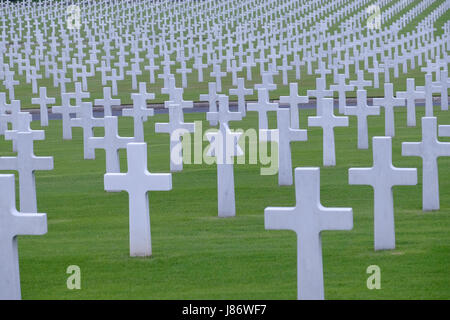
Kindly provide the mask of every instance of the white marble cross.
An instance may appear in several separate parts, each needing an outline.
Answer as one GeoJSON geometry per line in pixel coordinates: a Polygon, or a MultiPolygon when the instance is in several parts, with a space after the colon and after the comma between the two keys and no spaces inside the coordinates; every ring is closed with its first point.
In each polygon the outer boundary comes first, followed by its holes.
{"type": "Polygon", "coordinates": [[[447,69],[445,70],[441,70],[440,73],[440,77],[439,81],[433,82],[433,86],[437,89],[439,88],[440,89],[441,101],[441,111],[445,111],[449,110],[448,95],[448,90],[450,86],[450,80],[448,77],[448,71],[447,69]]]}
{"type": "Polygon", "coordinates": [[[8,128],[8,122],[9,115],[6,114],[7,109],[9,105],[6,102],[6,93],[0,92],[0,135],[4,135],[4,133],[8,128]]]}
{"type": "Polygon", "coordinates": [[[334,115],[333,98],[323,98],[321,103],[317,103],[322,105],[321,113],[314,117],[308,117],[308,126],[313,127],[322,127],[323,131],[323,166],[336,166],[335,143],[334,127],[347,127],[349,124],[348,117],[337,117],[334,115]]]}
{"type": "MultiPolygon", "coordinates": [[[[232,217],[236,215],[235,202],[234,171],[234,164],[233,157],[243,155],[243,152],[238,143],[241,133],[235,133],[230,130],[227,122],[221,122],[220,127],[218,132],[209,132],[205,134],[210,143],[210,147],[208,150],[207,155],[216,158],[217,168],[218,214],[219,217],[232,217]]],[[[228,96],[219,96],[220,102],[223,106],[228,105],[228,96]]]]}
{"type": "Polygon", "coordinates": [[[364,72],[363,70],[359,70],[357,74],[357,80],[354,80],[350,81],[350,85],[356,86],[357,88],[357,90],[364,90],[365,87],[372,86],[372,81],[366,80],[364,78],[364,72]]]}
{"type": "Polygon", "coordinates": [[[32,104],[39,104],[40,106],[40,118],[41,126],[48,126],[48,110],[47,105],[56,103],[55,102],[55,98],[51,98],[47,97],[47,88],[45,87],[40,87],[39,90],[40,94],[40,98],[32,98],[32,104]]]}
{"type": "Polygon", "coordinates": [[[134,134],[135,142],[144,142],[144,129],[143,122],[147,121],[149,116],[154,116],[154,109],[150,108],[147,108],[147,102],[146,104],[147,99],[154,99],[155,95],[153,94],[148,94],[147,98],[144,94],[137,94],[133,93],[131,96],[133,101],[133,108],[122,109],[123,116],[128,117],[133,117],[134,121],[134,134]]]}
{"type": "MultiPolygon", "coordinates": [[[[200,101],[207,101],[209,106],[209,112],[217,112],[217,104],[218,100],[217,85],[215,82],[208,83],[208,85],[209,90],[208,94],[201,94],[200,97],[200,101]]],[[[213,121],[209,123],[211,124],[209,125],[216,126],[218,122],[217,121],[213,121]]]]}
{"type": "Polygon", "coordinates": [[[258,112],[259,126],[259,130],[268,130],[268,123],[267,112],[272,111],[277,111],[278,107],[278,103],[269,103],[269,91],[263,87],[258,90],[258,103],[248,103],[247,110],[250,111],[254,111],[258,112]]]}
{"type": "Polygon", "coordinates": [[[320,199],[320,168],[295,168],[295,183],[296,207],[269,207],[265,209],[265,226],[266,230],[291,230],[297,233],[297,268],[298,300],[315,300],[324,299],[324,290],[321,233],[322,231],[331,230],[351,230],[353,227],[353,212],[351,208],[327,208],[322,205],[320,199]]]}
{"type": "Polygon", "coordinates": [[[34,140],[44,140],[46,134],[42,131],[24,131],[17,130],[13,131],[5,131],[5,140],[12,140],[16,143],[17,149],[17,157],[0,157],[0,170],[13,170],[18,171],[20,195],[20,210],[24,212],[37,213],[36,185],[35,182],[35,171],[40,170],[53,170],[53,157],[38,157],[34,155],[34,148],[33,146],[34,140]]]}
{"type": "Polygon", "coordinates": [[[416,127],[416,100],[421,99],[425,99],[425,91],[419,89],[421,88],[415,86],[415,78],[407,78],[407,87],[405,92],[397,92],[397,96],[400,98],[406,99],[407,105],[407,127],[416,127]]]}
{"type": "Polygon", "coordinates": [[[75,114],[79,109],[79,107],[71,106],[70,103],[70,94],[68,93],[62,93],[61,98],[61,106],[53,106],[52,109],[52,113],[57,114],[61,114],[62,116],[63,138],[65,140],[71,140],[72,138],[71,122],[70,124],[71,114],[75,114]]]}
{"type": "Polygon", "coordinates": [[[450,137],[450,125],[440,125],[439,128],[439,136],[444,137],[450,137]]]}
{"type": "Polygon", "coordinates": [[[273,83],[273,77],[272,73],[268,72],[264,72],[262,75],[262,83],[260,84],[255,84],[255,90],[256,88],[259,92],[259,89],[267,89],[269,92],[277,89],[277,85],[273,83]]]}
{"type": "Polygon", "coordinates": [[[298,141],[307,141],[307,130],[293,129],[295,128],[290,127],[290,114],[288,109],[279,108],[277,112],[277,126],[278,135],[275,135],[278,145],[278,182],[280,186],[286,185],[286,186],[293,184],[292,166],[291,142],[298,141]]]}
{"type": "Polygon", "coordinates": [[[80,82],[76,82],[78,83],[75,83],[75,91],[76,92],[72,93],[76,101],[75,105],[78,106],[80,106],[82,102],[82,99],[89,98],[90,98],[90,93],[88,92],[83,92],[82,84],[80,82]]]}
{"type": "Polygon", "coordinates": [[[222,90],[222,78],[226,76],[227,74],[226,72],[222,72],[221,70],[221,66],[218,64],[214,64],[213,68],[213,72],[211,72],[210,76],[216,78],[217,92],[221,92],[222,90]]]}
{"type": "Polygon", "coordinates": [[[225,95],[219,95],[219,112],[207,112],[207,120],[214,120],[220,123],[219,132],[207,133],[206,136],[209,141],[211,146],[207,154],[216,158],[217,168],[218,203],[218,213],[219,217],[228,217],[235,216],[235,198],[233,157],[242,155],[243,153],[238,144],[241,133],[234,133],[229,130],[228,121],[238,121],[242,119],[242,114],[239,112],[229,112],[229,98],[225,95]]]}
{"type": "Polygon", "coordinates": [[[0,255],[1,259],[0,268],[0,300],[21,300],[20,276],[18,246],[17,236],[22,235],[43,235],[47,233],[47,218],[45,214],[27,213],[21,213],[16,210],[15,181],[14,175],[0,175],[0,255]]]}
{"type": "Polygon", "coordinates": [[[129,228],[130,250],[130,256],[134,257],[139,256],[143,257],[152,255],[152,249],[149,206],[148,191],[168,191],[172,189],[172,178],[171,174],[156,174],[148,172],[147,149],[147,143],[129,143],[127,146],[127,153],[128,173],[109,173],[104,176],[105,191],[126,191],[129,195],[129,228]]]}
{"type": "Polygon", "coordinates": [[[357,90],[357,106],[345,106],[345,115],[349,116],[349,115],[357,117],[358,143],[358,149],[368,149],[369,147],[368,128],[367,117],[371,115],[380,115],[380,106],[367,106],[367,90],[357,90]]]}
{"type": "Polygon", "coordinates": [[[320,103],[324,98],[329,97],[333,98],[333,91],[331,90],[327,90],[326,87],[327,86],[325,78],[317,78],[316,81],[316,89],[314,90],[307,90],[307,96],[311,96],[316,98],[317,114],[321,114],[321,105],[320,103]]]}
{"type": "Polygon", "coordinates": [[[224,95],[219,95],[218,98],[219,106],[219,110],[216,112],[207,112],[206,116],[208,121],[228,125],[229,120],[230,121],[238,121],[242,120],[242,114],[239,112],[231,112],[229,109],[229,100],[228,96],[224,95]]]}
{"type": "Polygon", "coordinates": [[[398,98],[394,97],[394,91],[392,83],[384,83],[384,98],[373,98],[373,105],[378,105],[383,108],[384,108],[385,112],[385,136],[395,137],[395,114],[394,109],[395,107],[406,106],[406,100],[402,98],[398,98]]]}
{"type": "Polygon", "coordinates": [[[439,176],[437,158],[444,156],[450,156],[450,143],[446,142],[439,142],[437,138],[437,118],[433,117],[422,117],[422,142],[406,142],[402,143],[402,156],[414,156],[421,157],[423,161],[422,188],[423,210],[425,211],[440,210],[439,184],[439,176]]]}
{"type": "Polygon", "coordinates": [[[253,89],[249,89],[245,88],[245,82],[244,78],[238,78],[237,81],[237,88],[230,89],[229,92],[230,96],[237,96],[238,98],[238,109],[239,111],[242,115],[244,118],[246,115],[246,103],[245,96],[248,95],[253,95],[253,89]]]}
{"type": "Polygon", "coordinates": [[[417,185],[417,169],[413,168],[397,168],[392,165],[392,137],[373,137],[373,168],[353,168],[349,169],[349,185],[369,185],[373,187],[374,191],[374,246],[375,250],[384,250],[395,249],[394,205],[393,192],[392,188],[397,185],[417,185]]]}
{"type": "Polygon", "coordinates": [[[118,118],[114,116],[107,116],[104,118],[105,124],[105,137],[90,137],[88,140],[88,147],[95,149],[104,149],[106,157],[106,173],[120,173],[120,168],[119,149],[125,149],[128,143],[134,142],[134,137],[120,137],[118,134],[118,118]]]}
{"type": "Polygon", "coordinates": [[[309,103],[309,96],[298,96],[298,83],[290,83],[290,96],[280,96],[280,103],[289,104],[290,110],[290,127],[293,129],[299,129],[299,104],[309,103]]]}
{"type": "Polygon", "coordinates": [[[103,99],[95,99],[95,105],[98,105],[103,106],[104,110],[104,116],[112,116],[112,106],[118,106],[122,105],[120,99],[112,99],[111,92],[111,88],[109,87],[104,87],[103,90],[103,99]]]}
{"type": "Polygon", "coordinates": [[[184,90],[180,88],[174,88],[174,101],[165,101],[165,108],[169,109],[169,123],[155,123],[155,132],[160,133],[166,133],[170,134],[170,167],[172,172],[178,172],[183,170],[183,153],[181,139],[184,134],[195,132],[195,123],[184,123],[184,117],[183,108],[192,108],[194,104],[190,101],[184,101],[182,95],[184,90]]]}
{"type": "Polygon", "coordinates": [[[93,135],[93,128],[98,127],[105,127],[105,122],[104,118],[94,118],[93,113],[92,102],[82,102],[80,106],[79,118],[74,118],[70,119],[72,127],[81,127],[83,130],[83,141],[84,155],[84,159],[95,159],[95,150],[91,148],[88,142],[93,135]]]}
{"type": "Polygon", "coordinates": [[[192,73],[192,69],[186,67],[186,61],[181,61],[181,66],[180,68],[176,70],[176,72],[182,75],[182,86],[183,88],[187,88],[188,84],[187,83],[187,75],[188,73],[192,73]]]}
{"type": "Polygon", "coordinates": [[[354,91],[355,87],[354,85],[346,85],[346,79],[345,74],[339,74],[338,78],[338,82],[336,85],[332,85],[330,86],[330,90],[337,91],[339,96],[339,112],[340,114],[344,114],[346,105],[346,92],[349,91],[354,91]]]}
{"type": "Polygon", "coordinates": [[[106,80],[109,81],[111,81],[111,85],[112,93],[115,97],[118,94],[117,89],[117,81],[122,80],[123,80],[118,74],[117,76],[117,71],[116,69],[112,69],[111,71],[111,75],[110,76],[106,76],[106,80]]]}
{"type": "Polygon", "coordinates": [[[432,82],[433,78],[431,73],[425,75],[425,85],[424,89],[425,93],[425,116],[428,117],[433,117],[434,115],[433,94],[434,93],[440,92],[440,87],[435,85],[433,81],[432,82]]]}

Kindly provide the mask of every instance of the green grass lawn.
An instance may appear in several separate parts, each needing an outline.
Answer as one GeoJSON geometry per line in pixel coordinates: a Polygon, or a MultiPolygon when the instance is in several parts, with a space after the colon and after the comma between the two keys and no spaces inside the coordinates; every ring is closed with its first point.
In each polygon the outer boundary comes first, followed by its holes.
{"type": "MultiPolygon", "coordinates": [[[[106,193],[102,184],[105,167],[104,152],[97,151],[97,160],[83,160],[81,129],[74,129],[74,140],[62,141],[61,121],[50,121],[46,141],[35,142],[36,155],[54,156],[55,167],[53,171],[36,173],[38,209],[48,215],[48,234],[44,236],[22,236],[19,241],[22,293],[23,299],[293,299],[297,298],[296,265],[296,235],[289,231],[265,231],[264,226],[264,209],[268,206],[293,206],[295,202],[294,187],[278,187],[277,176],[260,176],[260,165],[235,165],[236,218],[217,218],[216,165],[185,165],[184,172],[173,174],[173,190],[168,192],[153,192],[149,195],[153,249],[153,258],[130,258],[128,243],[128,197],[126,193],[106,193]],[[82,289],[71,291],[66,286],[68,265],[77,265],[81,267],[82,289]]],[[[394,188],[397,249],[391,251],[373,252],[373,192],[369,186],[348,186],[348,169],[352,167],[368,167],[372,165],[372,151],[356,149],[356,118],[351,118],[351,127],[336,129],[337,167],[321,168],[321,204],[330,207],[353,207],[355,228],[351,231],[330,231],[322,233],[325,292],[326,299],[450,299],[450,158],[441,158],[439,162],[441,211],[425,213],[421,211],[421,184],[394,188]],[[381,290],[368,290],[366,268],[377,264],[381,269],[381,290]]],[[[149,145],[149,169],[153,172],[169,172],[169,135],[154,133],[154,122],[167,121],[168,115],[157,115],[146,124],[146,140],[149,145]]],[[[421,128],[406,128],[406,112],[402,109],[396,112],[397,135],[393,142],[394,165],[400,167],[417,167],[421,182],[421,158],[401,157],[401,142],[421,140],[421,128]]],[[[309,128],[309,141],[292,143],[293,167],[322,166],[322,129],[309,128]]],[[[384,117],[369,117],[370,137],[384,135],[384,117]]],[[[244,121],[234,123],[235,128],[257,128],[257,114],[251,111],[244,121]]],[[[132,135],[132,121],[123,117],[120,121],[120,134],[132,135]]],[[[10,155],[11,143],[0,136],[0,156],[10,155]]],[[[439,124],[450,124],[450,112],[436,111],[439,124]]],[[[301,127],[306,128],[307,116],[313,115],[314,110],[301,110],[301,127]]],[[[206,114],[185,114],[186,121],[203,120],[206,114]]],[[[126,154],[122,151],[122,171],[126,171],[126,154]]],[[[270,114],[270,126],[275,127],[275,114],[270,114]]],[[[418,119],[424,115],[424,108],[418,108],[418,119]]],[[[33,122],[33,129],[39,128],[39,122],[33,122]]],[[[209,128],[205,121],[202,127],[209,128]]],[[[440,140],[450,142],[450,138],[440,140]]]]}

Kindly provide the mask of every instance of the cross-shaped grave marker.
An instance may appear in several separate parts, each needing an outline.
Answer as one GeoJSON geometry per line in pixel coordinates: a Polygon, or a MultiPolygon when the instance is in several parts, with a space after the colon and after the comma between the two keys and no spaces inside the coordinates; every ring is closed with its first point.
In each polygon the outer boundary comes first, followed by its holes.
{"type": "Polygon", "coordinates": [[[253,95],[253,89],[249,89],[245,88],[245,82],[244,78],[238,78],[237,81],[237,88],[233,88],[229,90],[229,94],[238,97],[238,108],[239,112],[242,114],[242,118],[246,116],[246,103],[245,96],[248,95],[253,95]]]}
{"type": "Polygon", "coordinates": [[[94,118],[93,113],[92,102],[82,102],[80,106],[79,118],[74,118],[70,119],[72,127],[81,127],[83,130],[83,141],[84,155],[84,159],[95,159],[95,150],[91,148],[88,142],[93,135],[93,128],[98,127],[105,127],[105,122],[104,118],[94,118]]]}
{"type": "Polygon", "coordinates": [[[269,91],[263,87],[258,90],[258,103],[248,103],[247,110],[250,111],[254,111],[258,112],[259,128],[260,132],[268,129],[268,122],[267,113],[271,111],[277,111],[278,107],[278,103],[269,103],[269,91]]]}
{"type": "Polygon", "coordinates": [[[134,137],[120,137],[118,134],[118,118],[114,116],[107,116],[104,118],[105,124],[105,133],[104,137],[90,137],[88,140],[88,148],[97,149],[104,149],[106,157],[106,173],[120,173],[120,168],[119,149],[125,149],[128,143],[134,142],[134,137]]]}
{"type": "Polygon", "coordinates": [[[234,133],[229,130],[228,121],[238,121],[242,119],[242,115],[238,112],[229,112],[229,101],[227,95],[219,95],[219,111],[216,113],[207,113],[207,119],[219,121],[220,125],[219,131],[207,133],[206,136],[210,143],[210,147],[207,154],[208,155],[216,158],[217,168],[218,204],[218,213],[219,217],[231,217],[236,215],[235,204],[234,164],[233,157],[242,155],[243,153],[238,143],[241,133],[234,133]]]}
{"type": "Polygon", "coordinates": [[[40,94],[40,98],[32,98],[32,104],[39,104],[40,106],[40,118],[41,126],[48,126],[48,110],[47,105],[56,103],[55,102],[55,98],[51,98],[47,97],[47,88],[45,87],[40,87],[39,90],[40,94]]]}
{"type": "Polygon", "coordinates": [[[166,133],[170,134],[170,167],[172,172],[178,172],[183,170],[183,154],[181,139],[184,134],[189,134],[195,131],[195,123],[184,123],[184,117],[183,108],[192,108],[194,104],[190,101],[183,101],[183,88],[173,88],[173,101],[165,101],[165,108],[169,109],[169,123],[155,123],[155,132],[160,133],[166,133]]]}
{"type": "Polygon", "coordinates": [[[152,255],[152,249],[148,191],[168,191],[172,189],[172,178],[171,174],[156,174],[148,172],[147,147],[147,143],[129,143],[127,146],[127,153],[128,173],[109,173],[104,176],[105,191],[126,191],[129,195],[129,228],[130,256],[134,257],[139,256],[143,257],[152,255]]]}
{"type": "Polygon", "coordinates": [[[414,156],[421,157],[423,163],[422,188],[423,210],[425,211],[440,210],[439,184],[439,176],[437,158],[444,156],[450,156],[450,143],[444,142],[439,142],[437,138],[437,118],[433,117],[422,117],[422,142],[406,142],[402,143],[402,156],[414,156]]]}
{"type": "Polygon", "coordinates": [[[371,115],[380,115],[380,106],[367,106],[367,90],[357,90],[357,106],[345,106],[345,115],[357,116],[358,137],[358,149],[368,149],[369,147],[368,128],[367,117],[371,115]]]}
{"type": "Polygon", "coordinates": [[[323,265],[322,258],[321,232],[328,230],[351,230],[353,227],[353,213],[351,208],[327,208],[322,205],[320,199],[320,168],[295,168],[295,183],[296,207],[269,207],[265,209],[265,226],[266,230],[291,230],[297,233],[297,274],[298,300],[313,300],[324,299],[323,265]]]}
{"type": "Polygon", "coordinates": [[[340,115],[345,113],[346,103],[346,92],[349,91],[354,91],[355,87],[354,85],[346,85],[346,79],[345,74],[339,74],[338,79],[338,84],[330,86],[330,90],[336,91],[338,92],[339,100],[339,111],[340,115]]]}
{"type": "Polygon", "coordinates": [[[373,98],[373,104],[378,105],[383,108],[384,108],[385,112],[385,136],[395,137],[395,115],[394,108],[397,107],[406,106],[406,100],[403,98],[398,98],[394,97],[394,89],[392,83],[384,83],[384,98],[373,98]]]}
{"type": "Polygon", "coordinates": [[[349,169],[349,185],[369,185],[373,187],[374,191],[374,244],[375,250],[384,250],[395,249],[394,205],[393,192],[392,187],[399,185],[417,185],[417,169],[413,168],[397,168],[392,165],[392,137],[373,137],[373,168],[353,168],[349,169]]]}
{"type": "Polygon", "coordinates": [[[112,116],[112,106],[118,106],[122,105],[120,99],[112,99],[111,92],[111,88],[109,87],[104,87],[103,90],[103,99],[95,99],[95,105],[98,105],[103,106],[104,110],[104,116],[112,116]]]}
{"type": "Polygon", "coordinates": [[[314,117],[308,117],[308,126],[313,127],[322,127],[323,131],[323,166],[336,166],[335,143],[334,127],[347,127],[349,124],[348,117],[336,117],[334,114],[333,98],[324,98],[317,104],[322,106],[321,113],[314,117]]]}
{"type": "Polygon", "coordinates": [[[407,105],[407,126],[412,127],[416,127],[416,100],[421,99],[425,99],[425,91],[421,90],[415,86],[415,78],[407,78],[407,88],[405,92],[397,92],[397,96],[400,98],[406,99],[407,105]]]}
{"type": "MultiPolygon", "coordinates": [[[[40,130],[39,131],[29,130],[5,131],[5,139],[15,141],[17,148],[17,157],[0,157],[0,170],[14,170],[18,172],[19,179],[20,199],[20,210],[24,212],[37,213],[36,185],[35,182],[35,171],[40,170],[53,170],[53,157],[38,157],[34,155],[34,149],[33,145],[35,140],[45,140],[45,132],[40,130]]],[[[31,119],[31,115],[26,113],[21,113],[21,122],[29,123],[31,119]]],[[[21,126],[21,129],[26,128],[21,126]]]]}
{"type": "Polygon", "coordinates": [[[45,214],[27,213],[18,212],[16,208],[15,183],[15,179],[14,175],[0,175],[0,254],[1,258],[0,269],[0,300],[21,300],[20,276],[18,246],[17,236],[22,235],[43,235],[47,233],[47,218],[45,214]]]}
{"type": "Polygon", "coordinates": [[[293,129],[299,129],[299,104],[309,103],[309,96],[298,96],[298,83],[290,83],[290,96],[280,96],[280,103],[289,104],[290,116],[290,127],[293,129]]]}
{"type": "Polygon", "coordinates": [[[134,132],[135,142],[144,142],[144,128],[143,123],[148,120],[148,116],[154,116],[154,109],[150,108],[147,108],[147,99],[153,100],[156,96],[153,94],[149,94],[145,95],[140,93],[138,94],[133,93],[131,96],[133,101],[133,108],[122,109],[123,116],[129,117],[133,117],[134,121],[134,132]]]}

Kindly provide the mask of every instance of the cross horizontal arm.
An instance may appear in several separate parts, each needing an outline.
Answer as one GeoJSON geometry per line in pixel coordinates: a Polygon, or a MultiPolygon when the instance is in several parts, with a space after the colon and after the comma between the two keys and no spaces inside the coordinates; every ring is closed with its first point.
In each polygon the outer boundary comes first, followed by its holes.
{"type": "Polygon", "coordinates": [[[114,192],[127,191],[128,187],[126,182],[128,182],[126,178],[127,174],[117,173],[106,173],[104,177],[104,185],[105,191],[114,192]]]}
{"type": "Polygon", "coordinates": [[[450,125],[443,125],[439,126],[439,136],[444,137],[450,137],[450,125]]]}
{"type": "Polygon", "coordinates": [[[395,168],[395,171],[394,171],[390,174],[392,183],[393,186],[398,185],[417,185],[418,181],[417,173],[417,169],[415,168],[395,168]]]}
{"type": "Polygon", "coordinates": [[[295,226],[295,208],[271,207],[265,208],[265,229],[270,230],[291,230],[297,232],[293,227],[295,226]]]}
{"type": "Polygon", "coordinates": [[[18,166],[18,159],[15,157],[0,157],[0,170],[17,170],[18,166]]]}
{"type": "Polygon", "coordinates": [[[353,210],[350,208],[326,208],[320,205],[318,214],[319,214],[320,231],[327,230],[351,230],[353,227],[353,210]]]}
{"type": "Polygon", "coordinates": [[[423,151],[423,143],[421,142],[405,142],[403,143],[402,144],[402,156],[415,156],[420,157],[424,156],[423,151]]]}
{"type": "Polygon", "coordinates": [[[374,168],[353,168],[349,169],[349,184],[352,185],[367,185],[374,186],[375,181],[376,180],[372,178],[374,174],[373,169],[374,168]]]}
{"type": "Polygon", "coordinates": [[[145,173],[146,177],[147,190],[150,191],[168,191],[172,190],[172,175],[170,174],[156,174],[147,172],[145,173]]]}

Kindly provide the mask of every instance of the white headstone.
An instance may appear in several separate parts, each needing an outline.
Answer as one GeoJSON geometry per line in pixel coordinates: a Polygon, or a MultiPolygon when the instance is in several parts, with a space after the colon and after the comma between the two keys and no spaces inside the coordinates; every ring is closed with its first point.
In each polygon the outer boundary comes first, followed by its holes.
{"type": "Polygon", "coordinates": [[[321,109],[321,113],[314,117],[308,117],[308,126],[313,127],[322,127],[323,131],[323,166],[336,166],[335,144],[334,127],[347,127],[349,124],[348,117],[336,117],[334,114],[333,98],[323,98],[318,104],[322,105],[321,109]]]}
{"type": "Polygon", "coordinates": [[[291,142],[298,141],[307,141],[307,130],[293,129],[290,126],[290,117],[289,110],[280,108],[277,112],[277,126],[278,135],[275,135],[278,145],[278,182],[280,186],[285,185],[292,185],[293,183],[292,165],[291,146],[291,142]]]}
{"type": "Polygon", "coordinates": [[[148,191],[167,191],[172,189],[172,178],[171,174],[153,174],[148,171],[147,150],[147,143],[129,143],[127,146],[127,153],[128,173],[109,173],[104,176],[105,191],[126,191],[129,195],[129,218],[130,256],[152,256],[152,251],[149,206],[148,191]]]}
{"type": "Polygon", "coordinates": [[[149,116],[154,116],[154,109],[150,108],[147,108],[147,99],[154,99],[154,94],[147,98],[144,94],[132,94],[133,108],[122,109],[123,116],[129,117],[133,117],[134,123],[134,132],[135,142],[144,142],[144,128],[143,123],[147,120],[149,116]]]}
{"type": "Polygon", "coordinates": [[[269,93],[267,89],[261,88],[258,91],[258,103],[248,103],[247,110],[250,111],[254,111],[258,112],[259,126],[259,130],[268,130],[268,123],[267,112],[272,111],[277,111],[278,107],[278,103],[269,103],[269,93]]]}
{"type": "Polygon", "coordinates": [[[17,146],[17,157],[0,157],[0,170],[13,170],[18,171],[20,196],[20,209],[22,212],[37,213],[36,185],[35,184],[35,171],[40,170],[53,170],[53,157],[38,157],[34,155],[33,140],[43,140],[45,133],[42,131],[29,131],[25,132],[19,131],[5,131],[5,139],[15,141],[17,146]]]}
{"type": "Polygon", "coordinates": [[[118,118],[114,116],[108,116],[104,118],[105,124],[105,137],[90,137],[88,140],[88,147],[94,149],[104,149],[106,156],[106,173],[120,173],[120,168],[119,149],[125,149],[128,143],[134,142],[134,137],[120,137],[118,134],[118,118]]]}
{"type": "Polygon", "coordinates": [[[214,119],[219,121],[220,125],[219,131],[206,133],[206,136],[210,143],[210,147],[207,154],[208,155],[216,158],[217,170],[218,202],[218,213],[219,217],[232,217],[236,215],[235,202],[234,171],[234,164],[233,157],[242,155],[243,153],[238,144],[241,133],[234,133],[229,129],[228,122],[242,120],[242,115],[238,112],[229,112],[228,108],[229,104],[228,97],[224,95],[219,95],[219,113],[208,113],[208,120],[214,119]]]}
{"type": "Polygon", "coordinates": [[[425,91],[419,90],[415,85],[415,78],[407,78],[407,87],[406,92],[397,92],[397,96],[400,98],[406,99],[407,105],[407,126],[412,127],[416,127],[416,100],[421,99],[425,99],[425,91]]]}
{"type": "Polygon", "coordinates": [[[84,159],[95,159],[95,150],[91,148],[88,142],[93,135],[93,127],[105,127],[105,122],[104,118],[94,118],[93,113],[92,102],[82,102],[80,108],[79,114],[80,118],[74,118],[70,119],[72,127],[81,127],[83,130],[83,141],[84,155],[84,159]]]}
{"type": "Polygon", "coordinates": [[[245,88],[245,82],[244,78],[238,78],[237,81],[237,88],[233,89],[230,89],[229,92],[230,96],[237,96],[238,98],[238,109],[239,111],[242,115],[244,118],[246,115],[246,105],[245,96],[248,95],[253,95],[253,89],[249,89],[245,88]]]}
{"type": "Polygon", "coordinates": [[[344,114],[346,105],[346,92],[349,91],[354,91],[354,85],[346,85],[346,79],[345,74],[339,74],[338,81],[339,82],[335,85],[331,85],[329,89],[338,92],[339,98],[339,112],[340,114],[344,114]]]}
{"type": "Polygon", "coordinates": [[[56,103],[55,102],[55,98],[51,98],[47,97],[47,88],[45,87],[40,87],[39,91],[40,93],[40,97],[38,98],[32,98],[32,104],[39,104],[40,106],[40,116],[41,126],[48,126],[48,112],[47,105],[56,103]]]}
{"type": "Polygon", "coordinates": [[[296,206],[291,208],[287,207],[275,208],[269,207],[265,209],[265,228],[268,230],[291,230],[297,233],[297,262],[298,300],[315,300],[324,299],[324,292],[321,232],[328,230],[351,230],[353,227],[353,213],[351,208],[327,208],[322,205],[320,199],[320,168],[295,168],[295,182],[296,206]]]}
{"type": "Polygon", "coordinates": [[[61,114],[62,116],[63,138],[65,140],[71,140],[72,138],[72,132],[70,123],[71,115],[74,114],[78,111],[79,107],[73,106],[70,105],[70,94],[64,92],[61,96],[61,106],[53,106],[52,109],[52,113],[57,114],[61,114]]]}
{"type": "Polygon", "coordinates": [[[367,117],[371,115],[380,115],[380,108],[377,106],[367,106],[367,94],[366,90],[357,90],[357,106],[345,106],[345,115],[352,115],[357,117],[358,137],[358,149],[368,149],[369,147],[368,128],[367,117]]]}
{"type": "Polygon", "coordinates": [[[104,116],[112,116],[112,106],[118,106],[122,105],[120,99],[112,99],[111,93],[111,89],[110,87],[106,87],[104,88],[103,89],[103,99],[95,99],[95,105],[98,105],[103,106],[104,110],[104,116]]]}
{"type": "Polygon", "coordinates": [[[414,156],[421,157],[423,161],[422,187],[423,209],[425,211],[440,210],[439,183],[439,179],[437,158],[444,156],[450,156],[450,143],[439,142],[437,138],[437,118],[433,117],[422,117],[422,141],[414,143],[410,142],[406,142],[402,143],[402,156],[414,156]]]}
{"type": "Polygon", "coordinates": [[[280,96],[280,103],[287,104],[289,104],[290,108],[290,127],[293,129],[299,129],[299,111],[298,109],[300,104],[308,103],[309,101],[309,97],[307,96],[299,96],[298,93],[298,83],[291,83],[290,86],[290,96],[280,96]]]}
{"type": "Polygon", "coordinates": [[[439,128],[439,136],[444,137],[450,137],[450,125],[440,125],[439,128]]]}
{"type": "Polygon", "coordinates": [[[27,213],[21,213],[16,210],[15,183],[14,175],[0,175],[0,255],[1,259],[0,268],[0,300],[17,300],[21,299],[19,259],[17,235],[42,235],[47,233],[47,218],[45,214],[27,213]]]}
{"type": "Polygon", "coordinates": [[[394,109],[395,107],[406,106],[406,100],[402,98],[398,98],[394,97],[394,91],[392,83],[384,83],[384,98],[373,98],[373,104],[378,105],[384,109],[385,113],[385,136],[395,137],[395,114],[394,109]]]}
{"type": "Polygon", "coordinates": [[[395,249],[394,205],[392,188],[397,185],[417,185],[417,169],[413,168],[397,168],[392,165],[392,137],[373,137],[373,168],[355,168],[349,169],[349,184],[354,185],[369,185],[373,187],[374,191],[374,243],[375,250],[384,250],[395,249]]]}

